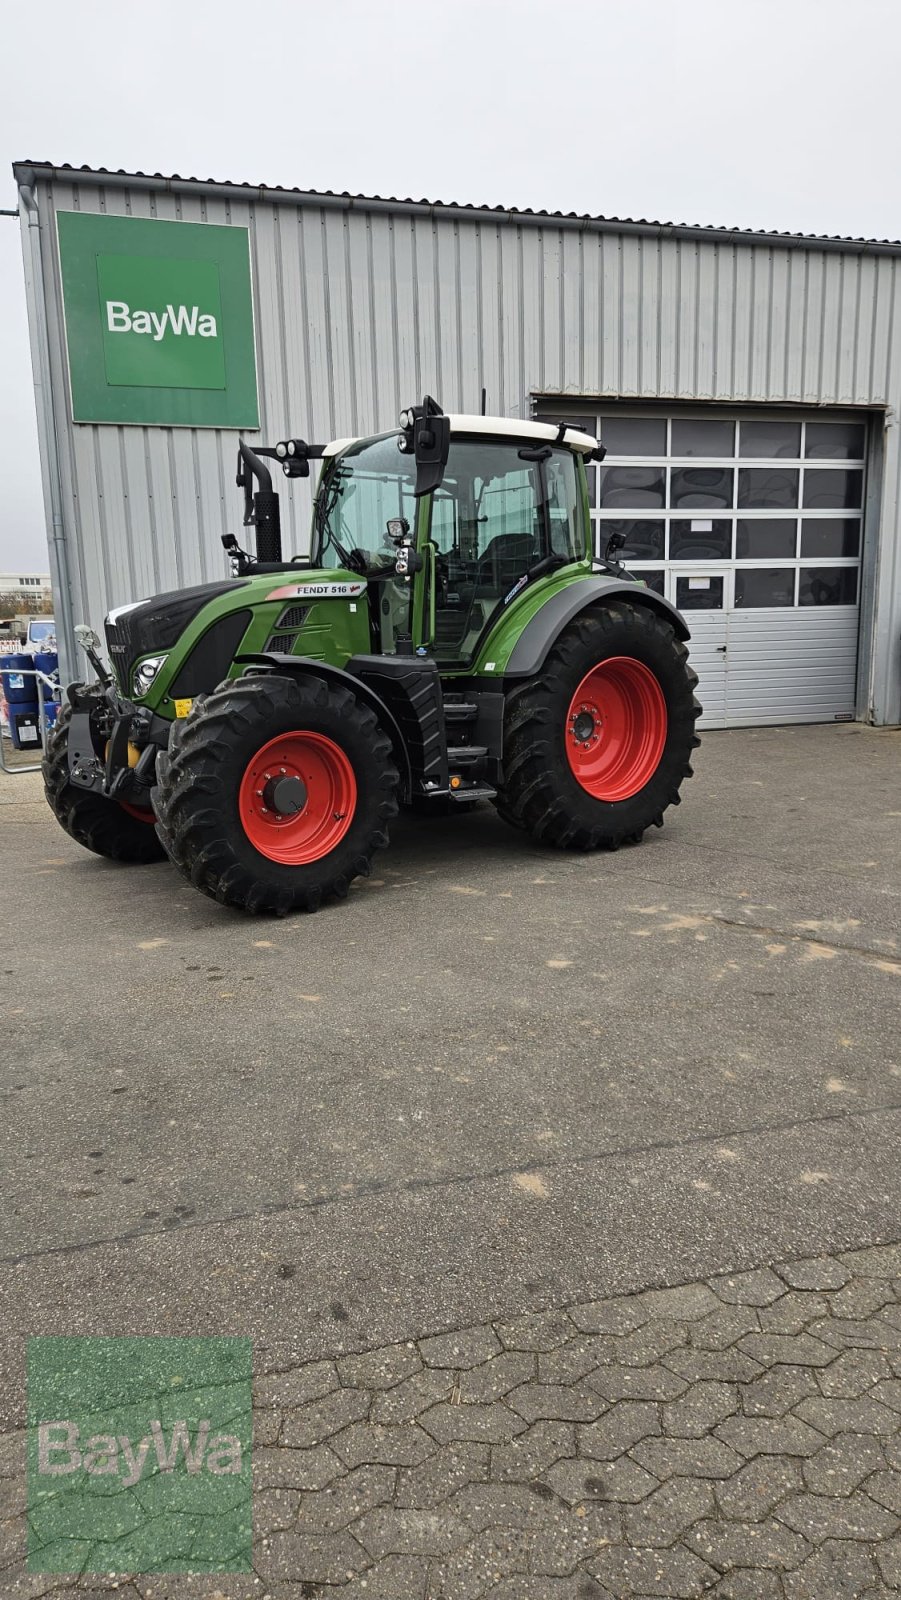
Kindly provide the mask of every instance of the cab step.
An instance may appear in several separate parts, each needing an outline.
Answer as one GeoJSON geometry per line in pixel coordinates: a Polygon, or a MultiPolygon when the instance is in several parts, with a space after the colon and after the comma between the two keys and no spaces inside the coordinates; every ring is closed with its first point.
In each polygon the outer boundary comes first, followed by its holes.
{"type": "Polygon", "coordinates": [[[444,700],[444,707],[445,721],[450,722],[467,722],[474,719],[478,711],[477,703],[464,701],[452,701],[444,700]]]}
{"type": "Polygon", "coordinates": [[[447,750],[448,766],[450,770],[459,767],[471,766],[488,755],[488,748],[483,746],[467,745],[457,747],[449,746],[447,750]]]}
{"type": "Polygon", "coordinates": [[[462,787],[457,790],[450,790],[450,799],[456,803],[470,803],[478,801],[488,801],[494,799],[497,793],[495,788],[487,784],[475,784],[469,787],[462,787]]]}

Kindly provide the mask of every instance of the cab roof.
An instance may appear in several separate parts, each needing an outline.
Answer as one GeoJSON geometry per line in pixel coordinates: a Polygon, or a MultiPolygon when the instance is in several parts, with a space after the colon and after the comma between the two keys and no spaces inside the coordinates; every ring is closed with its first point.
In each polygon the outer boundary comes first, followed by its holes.
{"type": "MultiPolygon", "coordinates": [[[[558,424],[533,420],[471,414],[449,414],[452,436],[467,435],[527,439],[545,443],[561,443],[586,455],[597,448],[597,440],[592,434],[575,427],[567,426],[559,440],[560,428],[558,424]]],[[[353,444],[360,443],[361,439],[343,438],[332,441],[324,447],[323,456],[332,457],[342,453],[353,444]]],[[[390,432],[371,437],[390,437],[390,432]]]]}
{"type": "MultiPolygon", "coordinates": [[[[506,436],[514,438],[526,438],[549,443],[557,442],[560,431],[559,425],[554,423],[510,418],[463,414],[450,414],[451,434],[506,436]]],[[[592,434],[575,427],[567,426],[560,441],[572,448],[587,454],[597,448],[597,440],[592,434]]]]}

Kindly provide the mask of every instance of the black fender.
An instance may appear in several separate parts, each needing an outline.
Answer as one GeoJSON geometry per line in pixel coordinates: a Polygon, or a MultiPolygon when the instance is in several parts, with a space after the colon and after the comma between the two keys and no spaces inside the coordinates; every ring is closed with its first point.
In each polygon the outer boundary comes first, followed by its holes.
{"type": "Polygon", "coordinates": [[[688,641],[690,632],[680,612],[667,600],[643,585],[607,576],[590,576],[571,583],[548,599],[525,626],[515,645],[504,670],[504,678],[533,676],[540,671],[560,632],[587,607],[621,598],[627,599],[630,605],[651,609],[670,623],[680,640],[688,641]]]}
{"type": "Polygon", "coordinates": [[[400,772],[402,793],[408,798],[412,792],[412,773],[409,755],[400,727],[392,711],[375,691],[359,678],[343,669],[320,660],[276,652],[263,652],[254,654],[242,654],[235,657],[236,664],[265,669],[275,673],[297,677],[316,677],[347,688],[372,709],[390,739],[400,772]]]}

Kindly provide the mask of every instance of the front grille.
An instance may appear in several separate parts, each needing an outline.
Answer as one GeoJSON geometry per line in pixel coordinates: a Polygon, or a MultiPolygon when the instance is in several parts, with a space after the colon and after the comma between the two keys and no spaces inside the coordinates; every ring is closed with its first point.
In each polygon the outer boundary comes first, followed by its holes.
{"type": "Polygon", "coordinates": [[[266,641],[265,652],[276,652],[288,654],[293,653],[297,637],[297,633],[275,633],[266,641]]]}
{"type": "Polygon", "coordinates": [[[132,633],[128,626],[128,616],[124,616],[115,625],[106,620],[105,629],[108,652],[112,668],[120,689],[126,696],[129,692],[129,665],[135,658],[135,653],[132,633]]]}

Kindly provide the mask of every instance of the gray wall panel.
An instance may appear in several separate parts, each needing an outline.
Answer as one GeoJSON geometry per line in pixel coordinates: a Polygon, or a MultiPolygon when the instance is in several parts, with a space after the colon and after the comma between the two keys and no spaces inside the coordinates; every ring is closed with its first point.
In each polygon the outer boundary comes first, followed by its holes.
{"type": "MultiPolygon", "coordinates": [[[[431,389],[448,409],[476,410],[484,382],[490,410],[526,416],[532,393],[760,403],[898,407],[901,400],[901,326],[897,256],[784,242],[571,225],[515,216],[402,210],[355,201],[352,208],[241,189],[208,194],[201,186],[152,192],[111,176],[87,182],[40,178],[37,185],[53,399],[58,420],[69,414],[54,210],[80,208],[250,227],[263,438],[294,431],[316,439],[392,426],[400,407],[431,389]]],[[[75,612],[98,625],[106,608],[148,591],[213,577],[225,571],[220,534],[240,530],[240,501],[234,486],[234,433],[58,425],[59,467],[75,612]]],[[[880,551],[875,583],[872,680],[864,695],[879,721],[901,717],[901,576],[896,533],[900,465],[896,426],[886,435],[880,551]]],[[[311,489],[298,482],[284,496],[285,545],[304,549],[311,489]]]]}

